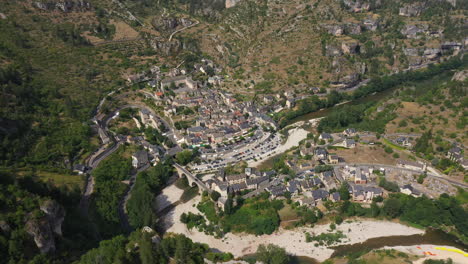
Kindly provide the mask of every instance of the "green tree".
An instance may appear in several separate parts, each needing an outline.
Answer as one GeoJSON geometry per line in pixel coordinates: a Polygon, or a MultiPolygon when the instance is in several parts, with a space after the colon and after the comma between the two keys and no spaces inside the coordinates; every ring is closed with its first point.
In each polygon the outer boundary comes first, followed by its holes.
{"type": "Polygon", "coordinates": [[[267,246],[263,245],[260,245],[257,250],[256,255],[257,260],[261,261],[265,264],[285,264],[289,263],[290,259],[285,250],[285,249],[282,248],[272,244],[268,244],[267,246]]]}
{"type": "Polygon", "coordinates": [[[349,189],[349,185],[346,181],[342,183],[342,184],[338,190],[341,199],[346,201],[350,199],[349,189]]]}
{"type": "Polygon", "coordinates": [[[194,156],[193,152],[190,150],[184,150],[176,154],[176,159],[178,163],[182,165],[186,165],[191,162],[194,156]]]}
{"type": "Polygon", "coordinates": [[[384,205],[382,209],[384,214],[389,217],[394,218],[400,215],[402,207],[400,200],[399,200],[395,198],[388,198],[384,203],[384,205]]]}

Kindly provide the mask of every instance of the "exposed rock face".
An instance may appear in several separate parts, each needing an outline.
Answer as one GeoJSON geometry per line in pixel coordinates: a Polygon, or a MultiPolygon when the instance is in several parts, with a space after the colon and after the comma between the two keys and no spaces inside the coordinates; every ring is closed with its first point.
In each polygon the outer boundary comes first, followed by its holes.
{"type": "Polygon", "coordinates": [[[233,7],[239,3],[241,1],[239,0],[226,0],[225,3],[225,8],[229,8],[233,7]]]}
{"type": "Polygon", "coordinates": [[[379,25],[379,17],[377,16],[373,16],[368,18],[363,21],[363,27],[367,30],[372,31],[376,31],[378,29],[379,25]]]}
{"type": "Polygon", "coordinates": [[[456,7],[457,0],[446,0],[446,2],[450,3],[452,6],[456,7]]]}
{"type": "MultiPolygon", "coordinates": [[[[205,0],[201,1],[192,1],[191,5],[190,6],[190,12],[194,15],[208,17],[213,19],[217,19],[221,18],[221,11],[225,9],[226,7],[226,0],[205,0]]],[[[238,0],[234,5],[238,4],[238,0]]],[[[233,2],[233,0],[230,1],[233,2]]]]}
{"type": "Polygon", "coordinates": [[[344,31],[344,26],[342,25],[323,25],[322,27],[330,34],[334,35],[335,36],[339,36],[343,35],[344,31]]]}
{"type": "Polygon", "coordinates": [[[40,207],[40,208],[46,215],[48,219],[53,232],[59,235],[62,235],[61,226],[63,221],[65,217],[65,211],[62,206],[57,203],[56,201],[52,200],[46,200],[40,207]]]}
{"type": "Polygon", "coordinates": [[[343,42],[341,47],[344,54],[354,54],[359,53],[359,43],[356,41],[346,41],[348,42],[343,42]]]}
{"type": "Polygon", "coordinates": [[[347,75],[339,77],[336,81],[332,82],[333,85],[339,86],[343,88],[347,88],[355,85],[360,81],[360,77],[358,73],[352,73],[347,75]]]}
{"type": "Polygon", "coordinates": [[[345,25],[345,34],[356,35],[358,35],[362,33],[361,25],[353,23],[349,23],[345,25]]]}
{"type": "Polygon", "coordinates": [[[32,5],[37,8],[46,11],[50,11],[73,12],[82,12],[91,10],[92,8],[91,4],[89,2],[82,0],[56,0],[58,1],[50,0],[45,0],[41,1],[33,1],[32,5]]]}
{"type": "MultiPolygon", "coordinates": [[[[468,70],[465,70],[457,72],[453,75],[452,80],[457,81],[463,82],[463,81],[467,80],[468,76],[468,70]]],[[[467,88],[468,90],[468,87],[467,88]]]]}
{"type": "Polygon", "coordinates": [[[420,2],[415,2],[417,3],[408,4],[399,9],[399,14],[400,16],[415,17],[419,16],[424,10],[424,3],[420,2]]]}
{"type": "Polygon", "coordinates": [[[180,41],[176,39],[172,39],[170,42],[168,41],[163,40],[159,39],[152,39],[150,42],[151,47],[156,51],[168,56],[172,54],[178,53],[181,49],[181,45],[180,41]]]}
{"type": "Polygon", "coordinates": [[[35,242],[41,253],[47,253],[55,251],[55,242],[53,233],[52,233],[50,225],[46,216],[38,219],[32,219],[26,222],[26,229],[27,233],[33,236],[35,242]]]}
{"type": "Polygon", "coordinates": [[[3,220],[1,220],[0,223],[0,230],[5,233],[9,233],[11,230],[11,228],[7,222],[3,220]]]}
{"type": "Polygon", "coordinates": [[[326,55],[329,56],[341,56],[342,54],[342,53],[341,49],[336,46],[332,45],[327,45],[326,48],[326,55]]]}
{"type": "Polygon", "coordinates": [[[418,66],[422,64],[422,58],[419,56],[408,56],[408,62],[409,66],[418,66]]]}
{"type": "Polygon", "coordinates": [[[368,3],[362,0],[343,0],[344,5],[349,9],[347,10],[354,12],[368,11],[372,8],[371,7],[370,3],[368,3]]]}
{"type": "Polygon", "coordinates": [[[408,38],[414,39],[418,39],[422,36],[420,35],[426,34],[428,29],[428,25],[424,24],[420,24],[416,25],[406,25],[400,32],[408,38]]]}
{"type": "Polygon", "coordinates": [[[424,54],[423,54],[425,58],[432,60],[437,59],[441,54],[441,49],[437,48],[428,48],[424,50],[424,54]]]}
{"type": "Polygon", "coordinates": [[[358,72],[362,75],[366,73],[367,71],[367,67],[366,63],[362,62],[357,62],[356,64],[355,62],[355,67],[358,72]]]}
{"type": "Polygon", "coordinates": [[[419,54],[419,50],[416,48],[407,48],[403,49],[404,54],[407,56],[418,56],[419,54]]]}
{"type": "Polygon", "coordinates": [[[442,42],[441,48],[445,50],[449,50],[453,49],[457,50],[462,48],[462,43],[458,42],[444,42],[443,44],[442,42]]]}
{"type": "Polygon", "coordinates": [[[45,215],[41,217],[29,219],[26,223],[26,229],[27,233],[33,236],[35,242],[41,253],[47,253],[55,251],[55,244],[54,233],[58,235],[62,235],[61,226],[65,216],[65,211],[61,205],[56,202],[52,200],[48,200],[41,204],[40,209],[45,215]]]}
{"type": "Polygon", "coordinates": [[[167,56],[176,54],[181,51],[184,50],[188,50],[196,52],[197,48],[196,43],[192,42],[182,42],[174,37],[171,41],[161,38],[155,38],[150,40],[150,46],[156,51],[167,56]]]}
{"type": "Polygon", "coordinates": [[[151,23],[156,30],[160,32],[166,32],[166,33],[175,31],[178,26],[185,27],[192,25],[194,23],[190,20],[185,18],[167,17],[158,17],[153,19],[151,23]]]}

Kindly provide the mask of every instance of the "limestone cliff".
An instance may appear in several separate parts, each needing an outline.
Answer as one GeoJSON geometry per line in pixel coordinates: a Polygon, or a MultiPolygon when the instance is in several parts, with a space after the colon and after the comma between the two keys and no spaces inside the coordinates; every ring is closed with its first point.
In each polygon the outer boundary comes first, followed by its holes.
{"type": "Polygon", "coordinates": [[[41,216],[30,216],[29,220],[26,223],[26,232],[32,236],[36,245],[39,249],[41,253],[45,253],[54,252],[56,248],[54,234],[62,235],[61,226],[65,216],[65,211],[61,205],[56,202],[52,200],[47,200],[40,205],[41,212],[45,213],[41,216]]]}

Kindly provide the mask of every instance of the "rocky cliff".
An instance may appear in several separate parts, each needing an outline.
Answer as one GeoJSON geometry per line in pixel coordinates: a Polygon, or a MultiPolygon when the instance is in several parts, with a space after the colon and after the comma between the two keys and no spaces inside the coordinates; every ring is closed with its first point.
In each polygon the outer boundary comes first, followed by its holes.
{"type": "Polygon", "coordinates": [[[86,1],[82,0],[43,0],[41,1],[32,1],[32,6],[41,10],[47,11],[51,11],[72,12],[82,12],[92,10],[92,7],[90,3],[86,1]]]}
{"type": "Polygon", "coordinates": [[[41,253],[45,253],[54,252],[56,248],[54,234],[62,236],[61,226],[65,216],[65,211],[61,205],[56,202],[52,200],[47,200],[40,205],[40,209],[44,214],[41,216],[30,217],[25,226],[27,233],[33,236],[34,241],[39,249],[41,253]]]}

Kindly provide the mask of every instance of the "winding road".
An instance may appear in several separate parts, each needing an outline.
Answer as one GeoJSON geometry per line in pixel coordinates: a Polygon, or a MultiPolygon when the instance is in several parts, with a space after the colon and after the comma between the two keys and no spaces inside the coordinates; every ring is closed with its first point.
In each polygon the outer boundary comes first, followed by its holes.
{"type": "MultiPolygon", "coordinates": [[[[118,112],[126,108],[136,108],[141,110],[143,109],[147,110],[164,124],[168,130],[165,135],[172,141],[177,144],[174,134],[174,130],[167,121],[160,117],[150,108],[142,105],[130,104],[122,106],[107,115],[101,122],[97,122],[97,116],[101,108],[105,101],[107,96],[99,103],[96,111],[96,115],[92,120],[96,122],[100,129],[101,129],[109,135],[112,143],[103,145],[89,157],[86,164],[89,168],[88,177],[85,188],[80,201],[79,208],[80,212],[86,217],[88,216],[90,200],[94,190],[95,181],[91,171],[96,168],[99,164],[102,161],[116,151],[124,142],[120,142],[118,138],[109,133],[108,126],[109,122],[116,114],[118,112]]],[[[123,198],[119,207],[119,217],[123,220],[122,224],[125,230],[129,230],[128,220],[126,220],[125,207],[132,189],[136,180],[136,173],[130,177],[130,187],[123,198]]],[[[148,168],[149,167],[144,167],[138,170],[138,172],[148,168]]],[[[116,92],[114,91],[108,94],[108,97],[116,92]]],[[[123,89],[121,87],[117,90],[123,89]]]]}
{"type": "Polygon", "coordinates": [[[175,34],[187,29],[196,25],[199,24],[199,21],[194,21],[196,22],[190,25],[175,31],[171,34],[168,40],[169,41],[173,40],[172,39],[175,34]]]}

